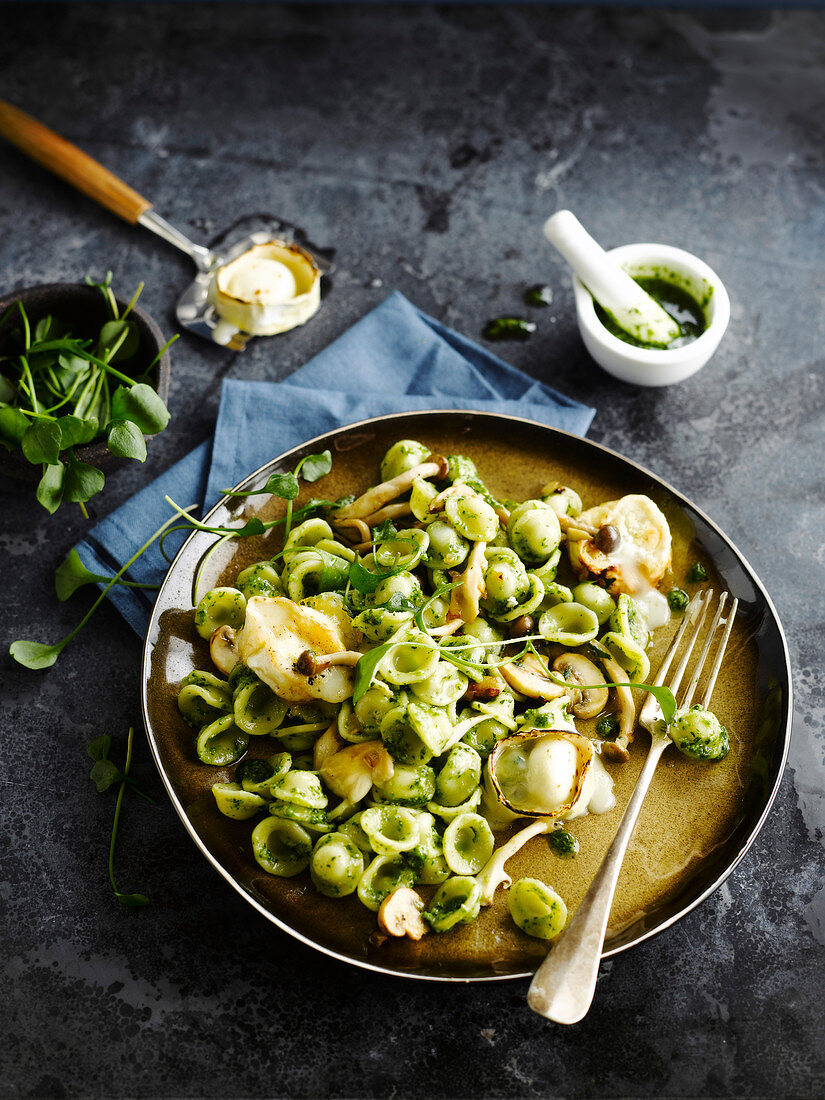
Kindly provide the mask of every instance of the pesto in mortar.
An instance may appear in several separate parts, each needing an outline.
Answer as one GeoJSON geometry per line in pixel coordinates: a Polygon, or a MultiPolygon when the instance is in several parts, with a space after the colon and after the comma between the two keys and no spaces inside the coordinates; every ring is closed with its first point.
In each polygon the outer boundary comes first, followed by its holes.
{"type": "MultiPolygon", "coordinates": [[[[683,287],[658,276],[634,276],[634,281],[663,307],[666,312],[679,324],[680,335],[667,345],[668,350],[677,348],[693,341],[704,332],[707,326],[707,321],[703,308],[695,298],[683,287]]],[[[604,310],[598,302],[594,300],[595,311],[599,320],[609,332],[626,343],[640,347],[657,347],[635,338],[620,328],[611,314],[604,310]]]]}

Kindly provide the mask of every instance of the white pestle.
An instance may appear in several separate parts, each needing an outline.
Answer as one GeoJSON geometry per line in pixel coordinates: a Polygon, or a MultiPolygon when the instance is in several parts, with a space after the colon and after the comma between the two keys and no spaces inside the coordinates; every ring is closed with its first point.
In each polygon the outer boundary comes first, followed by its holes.
{"type": "Polygon", "coordinates": [[[622,330],[646,345],[665,347],[680,335],[679,325],[663,308],[628,275],[615,259],[605,252],[570,211],[562,210],[551,216],[544,224],[544,234],[567,261],[594,298],[612,317],[622,330]]]}

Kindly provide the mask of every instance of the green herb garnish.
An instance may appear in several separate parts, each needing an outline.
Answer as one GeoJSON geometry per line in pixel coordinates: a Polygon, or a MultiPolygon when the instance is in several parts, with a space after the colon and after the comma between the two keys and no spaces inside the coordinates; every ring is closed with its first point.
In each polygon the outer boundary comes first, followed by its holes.
{"type": "MultiPolygon", "coordinates": [[[[245,534],[260,534],[265,530],[280,523],[284,524],[284,541],[289,536],[293,521],[293,502],[299,494],[299,476],[309,483],[315,482],[330,472],[332,464],[332,453],[328,450],[318,454],[306,456],[300,460],[293,471],[285,474],[276,473],[271,475],[262,489],[241,491],[224,490],[224,495],[243,497],[266,494],[279,497],[287,502],[286,515],[282,520],[271,522],[265,525],[258,520],[260,530],[245,532],[245,534]]],[[[202,525],[200,529],[213,531],[224,534],[229,529],[234,537],[238,537],[232,529],[208,528],[202,525]]],[[[314,505],[325,503],[331,506],[336,502],[310,502],[314,505]]]]}
{"type": "Polygon", "coordinates": [[[90,619],[109,591],[118,583],[125,572],[145,551],[151,544],[159,538],[174,521],[175,516],[161,526],[118,571],[108,582],[89,610],[74,629],[62,640],[51,645],[29,640],[16,640],[9,648],[10,655],[22,666],[35,670],[45,669],[54,665],[63,650],[90,619]]]}
{"type": "Polygon", "coordinates": [[[526,304],[535,307],[547,307],[552,303],[553,297],[552,287],[542,284],[537,284],[528,288],[524,294],[524,300],[526,304]]]}
{"type": "Polygon", "coordinates": [[[672,587],[667,594],[667,601],[671,610],[675,612],[684,612],[690,601],[690,597],[685,591],[677,587],[672,587]]]}
{"type": "Polygon", "coordinates": [[[707,571],[704,565],[700,562],[695,562],[687,571],[686,578],[689,583],[696,583],[706,581],[708,577],[707,571]]]}
{"type": "Polygon", "coordinates": [[[619,723],[616,717],[612,713],[602,717],[596,724],[595,730],[600,737],[606,740],[614,740],[617,736],[619,732],[619,723]]]}
{"type": "Polygon", "coordinates": [[[111,748],[111,738],[108,734],[95,739],[87,745],[87,753],[94,762],[90,775],[99,792],[104,792],[116,783],[120,784],[117,798],[109,848],[108,873],[113,892],[120,903],[127,908],[143,907],[149,905],[149,899],[146,895],[138,893],[121,893],[115,883],[113,866],[115,847],[124,793],[128,786],[150,803],[155,804],[153,799],[140,789],[129,776],[132,756],[134,729],[130,728],[128,733],[126,759],[122,772],[109,758],[109,752],[111,748]]]}
{"type": "Polygon", "coordinates": [[[87,282],[101,290],[110,317],[90,339],[72,335],[68,322],[45,316],[33,329],[23,304],[18,302],[3,315],[2,326],[17,318],[19,327],[8,332],[8,353],[0,357],[0,444],[10,451],[20,450],[29,463],[43,467],[35,498],[51,514],[64,502],[77,503],[88,519],[85,503],[102,490],[106,479],[97,467],[78,461],[73,449],[103,437],[111,454],[143,462],[146,457],[145,437],[163,430],[169,421],[168,409],[145,378],[176,337],[167,342],[150,364],[135,363],[140,344],[138,326],[128,317],[142,289],[142,283],[123,313],[119,313],[109,274],[103,283],[87,282]]]}
{"type": "MultiPolygon", "coordinates": [[[[57,597],[61,602],[65,602],[81,587],[95,583],[108,583],[111,578],[93,573],[86,568],[79,556],[77,550],[73,548],[55,572],[55,589],[57,597]]],[[[155,589],[160,588],[158,584],[128,581],[121,579],[116,582],[120,586],[144,589],[155,589]]]]}
{"type": "Polygon", "coordinates": [[[554,853],[561,858],[566,859],[572,859],[578,854],[580,846],[578,840],[573,834],[562,828],[558,829],[553,829],[548,835],[548,843],[554,853]]]}
{"type": "Polygon", "coordinates": [[[512,316],[502,316],[488,321],[483,330],[482,334],[485,339],[492,341],[516,340],[525,341],[536,329],[536,324],[523,318],[512,316]]]}

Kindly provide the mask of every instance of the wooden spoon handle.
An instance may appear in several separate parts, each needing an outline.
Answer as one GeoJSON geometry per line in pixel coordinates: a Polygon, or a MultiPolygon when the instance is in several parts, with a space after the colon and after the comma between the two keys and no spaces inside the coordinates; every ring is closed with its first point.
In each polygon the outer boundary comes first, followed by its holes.
{"type": "Polygon", "coordinates": [[[92,158],[23,111],[0,99],[0,134],[30,157],[115,214],[132,224],[136,224],[140,215],[153,205],[92,158]]]}

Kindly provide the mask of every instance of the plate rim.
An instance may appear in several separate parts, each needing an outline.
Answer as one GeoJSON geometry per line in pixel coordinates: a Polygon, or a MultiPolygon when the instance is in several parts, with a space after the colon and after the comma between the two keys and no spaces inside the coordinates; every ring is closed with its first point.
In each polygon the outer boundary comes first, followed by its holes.
{"type": "MultiPolygon", "coordinates": [[[[280,453],[241,479],[232,489],[237,491],[291,457],[323,441],[329,441],[355,429],[365,429],[396,420],[419,421],[436,415],[463,416],[482,421],[513,422],[573,440],[631,467],[664,488],[705,522],[733,552],[764,600],[777,628],[784,663],[787,691],[783,704],[785,711],[780,730],[783,741],[781,761],[771,790],[756,821],[732,862],[689,904],[655,927],[647,929],[634,939],[602,952],[601,960],[605,960],[640,945],[669,928],[699,906],[727,880],[749,851],[763,827],[777,797],[787,763],[792,733],[793,701],[793,682],[788,643],[781,620],[768,592],[748,560],[728,536],[706,513],[666,480],[646,467],[604,444],[542,422],[510,414],[458,408],[435,408],[385,414],[352,422],[310,438],[280,453]]],[[[195,830],[163,767],[148,708],[149,671],[152,653],[158,641],[158,608],[178,562],[190,544],[202,531],[194,529],[179,548],[167,570],[156,597],[148,622],[141,655],[141,715],[153,758],[167,793],[187,832],[206,859],[243,899],[283,932],[314,950],[343,963],[382,975],[422,981],[471,983],[524,980],[533,976],[533,970],[515,973],[472,975],[467,976],[419,972],[384,966],[348,955],[312,939],[283,920],[260,903],[221,863],[208,849],[195,830]]],[[[199,521],[206,524],[214,513],[234,498],[224,494],[199,521]]]]}

